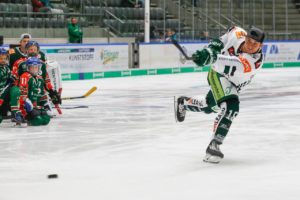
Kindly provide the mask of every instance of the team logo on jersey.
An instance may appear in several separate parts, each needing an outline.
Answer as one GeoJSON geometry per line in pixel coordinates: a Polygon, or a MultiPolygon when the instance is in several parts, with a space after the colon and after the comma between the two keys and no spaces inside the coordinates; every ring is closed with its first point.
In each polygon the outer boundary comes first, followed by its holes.
{"type": "Polygon", "coordinates": [[[232,87],[231,85],[229,88],[228,86],[225,90],[225,94],[228,95],[231,93],[232,87]]]}
{"type": "Polygon", "coordinates": [[[248,60],[240,55],[239,58],[244,67],[244,73],[252,72],[251,71],[251,66],[248,60]]]}
{"type": "Polygon", "coordinates": [[[246,33],[243,31],[236,31],[235,33],[237,38],[240,39],[242,37],[246,36],[246,33]]]}

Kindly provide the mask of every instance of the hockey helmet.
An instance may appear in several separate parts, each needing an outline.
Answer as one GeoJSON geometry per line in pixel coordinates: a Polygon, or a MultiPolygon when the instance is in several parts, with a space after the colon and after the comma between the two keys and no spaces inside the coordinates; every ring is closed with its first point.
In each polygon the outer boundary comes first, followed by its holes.
{"type": "Polygon", "coordinates": [[[28,42],[25,47],[26,51],[27,49],[28,51],[29,47],[34,46],[38,47],[37,48],[38,53],[40,51],[40,47],[38,42],[31,40],[29,41],[28,42]]]}
{"type": "Polygon", "coordinates": [[[7,57],[5,59],[1,59],[0,61],[0,65],[3,66],[3,65],[7,65],[9,61],[9,54],[7,50],[3,48],[0,48],[0,56],[4,55],[7,57]]]}
{"type": "Polygon", "coordinates": [[[27,71],[34,76],[37,76],[39,73],[40,69],[42,65],[42,62],[40,61],[41,60],[35,57],[29,57],[26,61],[27,71]]]}
{"type": "Polygon", "coordinates": [[[251,38],[258,42],[263,43],[265,36],[264,32],[260,29],[254,26],[251,26],[249,30],[247,32],[247,37],[251,38]]]}

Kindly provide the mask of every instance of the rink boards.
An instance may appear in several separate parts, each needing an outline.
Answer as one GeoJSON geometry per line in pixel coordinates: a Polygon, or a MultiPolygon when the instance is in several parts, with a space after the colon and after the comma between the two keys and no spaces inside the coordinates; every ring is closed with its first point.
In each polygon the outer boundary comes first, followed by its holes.
{"type": "MultiPolygon", "coordinates": [[[[41,49],[46,53],[48,59],[56,61],[61,65],[62,77],[63,80],[78,80],[134,76],[172,74],[181,73],[200,72],[208,70],[208,66],[202,68],[198,67],[191,61],[186,61],[178,50],[172,44],[166,43],[152,43],[148,44],[144,43],[139,44],[137,49],[133,50],[132,44],[122,43],[117,44],[62,44],[41,45],[41,49]]],[[[263,68],[300,67],[300,41],[270,41],[265,43],[263,47],[264,59],[263,68]]],[[[190,55],[196,51],[204,47],[209,43],[203,42],[198,43],[180,43],[184,50],[190,55]]]]}

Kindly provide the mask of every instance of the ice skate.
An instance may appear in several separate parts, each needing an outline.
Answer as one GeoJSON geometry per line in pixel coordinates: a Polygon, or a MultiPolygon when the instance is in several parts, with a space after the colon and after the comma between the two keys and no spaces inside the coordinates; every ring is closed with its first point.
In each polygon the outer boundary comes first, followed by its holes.
{"type": "Polygon", "coordinates": [[[11,121],[16,123],[13,125],[16,127],[25,127],[27,126],[27,122],[24,118],[20,112],[14,113],[16,114],[12,113],[12,116],[11,121]]]}
{"type": "Polygon", "coordinates": [[[206,150],[206,155],[203,160],[205,162],[217,164],[218,163],[224,158],[224,154],[221,151],[219,147],[219,146],[221,143],[213,139],[208,146],[206,150]]]}
{"type": "Polygon", "coordinates": [[[183,122],[185,120],[186,110],[184,106],[184,101],[189,98],[183,96],[177,97],[175,95],[174,100],[174,104],[175,118],[177,122],[183,122]]]}

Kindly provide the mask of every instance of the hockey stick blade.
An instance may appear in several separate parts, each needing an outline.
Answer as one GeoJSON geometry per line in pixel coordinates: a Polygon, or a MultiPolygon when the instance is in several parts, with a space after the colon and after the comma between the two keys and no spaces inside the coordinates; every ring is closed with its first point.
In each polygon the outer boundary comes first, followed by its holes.
{"type": "Polygon", "coordinates": [[[97,90],[97,87],[93,86],[95,87],[93,87],[87,92],[85,94],[81,96],[69,97],[63,97],[62,100],[67,100],[76,99],[85,98],[89,96],[95,91],[97,90]]]}
{"type": "Polygon", "coordinates": [[[180,45],[175,39],[171,39],[172,42],[182,54],[185,58],[187,60],[193,60],[193,58],[188,56],[181,46],[180,45]]]}

